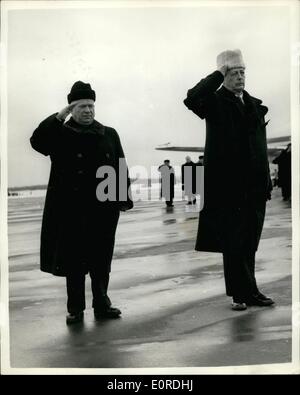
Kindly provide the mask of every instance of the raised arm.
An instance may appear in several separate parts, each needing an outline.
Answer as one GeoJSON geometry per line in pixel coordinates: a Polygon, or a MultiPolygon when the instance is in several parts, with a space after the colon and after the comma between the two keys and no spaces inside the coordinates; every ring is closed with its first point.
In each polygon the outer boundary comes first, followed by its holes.
{"type": "Polygon", "coordinates": [[[55,151],[55,147],[59,144],[59,140],[63,125],[66,118],[71,112],[74,107],[79,101],[74,101],[69,105],[61,110],[60,112],[53,114],[40,123],[33,133],[30,139],[30,142],[33,149],[46,156],[51,154],[55,151]]]}
{"type": "Polygon", "coordinates": [[[192,88],[188,90],[186,99],[184,100],[184,104],[197,115],[202,119],[206,118],[209,114],[215,99],[215,95],[214,94],[223,82],[224,80],[225,70],[217,70],[205,78],[200,81],[197,85],[192,88]]]}
{"type": "Polygon", "coordinates": [[[30,139],[30,142],[33,149],[42,154],[46,156],[52,154],[55,150],[63,124],[63,121],[58,120],[56,113],[43,120],[39,125],[34,131],[30,139]]]}

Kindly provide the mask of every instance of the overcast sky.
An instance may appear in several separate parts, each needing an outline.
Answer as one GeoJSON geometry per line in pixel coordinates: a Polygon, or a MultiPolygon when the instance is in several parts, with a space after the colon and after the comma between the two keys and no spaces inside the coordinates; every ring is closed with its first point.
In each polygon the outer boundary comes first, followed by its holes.
{"type": "MultiPolygon", "coordinates": [[[[134,8],[40,9],[12,10],[8,12],[8,153],[9,186],[33,185],[48,182],[49,159],[33,151],[28,141],[36,126],[49,115],[60,110],[67,104],[67,96],[73,83],[78,80],[90,83],[97,94],[96,107],[96,119],[106,125],[114,127],[119,133],[129,166],[142,165],[147,167],[159,165],[165,158],[169,158],[174,166],[184,162],[185,153],[176,153],[155,151],[156,146],[169,142],[175,145],[204,146],[205,140],[205,123],[185,107],[183,103],[187,90],[208,74],[216,69],[216,55],[226,49],[241,48],[246,65],[246,90],[251,94],[262,99],[269,109],[268,137],[290,134],[290,23],[288,6],[224,6],[215,7],[207,6],[188,8],[168,7],[134,8]]],[[[196,159],[199,154],[193,153],[191,158],[196,159]]]]}

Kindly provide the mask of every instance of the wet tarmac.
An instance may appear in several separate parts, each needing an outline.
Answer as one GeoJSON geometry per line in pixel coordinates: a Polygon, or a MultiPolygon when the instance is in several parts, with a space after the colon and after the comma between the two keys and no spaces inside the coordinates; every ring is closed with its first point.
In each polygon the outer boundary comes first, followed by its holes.
{"type": "Polygon", "coordinates": [[[86,286],[87,300],[84,323],[71,326],[65,325],[66,305],[65,279],[39,272],[38,257],[42,202],[41,198],[10,199],[9,204],[9,236],[10,352],[11,367],[18,368],[140,368],[242,366],[240,365],[287,363],[291,361],[291,211],[289,203],[281,201],[280,192],[276,190],[269,205],[260,247],[257,256],[257,279],[262,291],[275,299],[276,305],[267,308],[252,307],[242,312],[231,311],[229,298],[225,296],[222,262],[222,256],[218,254],[195,252],[194,247],[198,218],[197,206],[187,206],[182,202],[175,202],[175,207],[167,211],[163,202],[137,203],[134,209],[121,215],[118,231],[109,293],[113,303],[122,310],[122,318],[115,320],[94,321],[91,305],[91,296],[89,279],[86,286]]]}

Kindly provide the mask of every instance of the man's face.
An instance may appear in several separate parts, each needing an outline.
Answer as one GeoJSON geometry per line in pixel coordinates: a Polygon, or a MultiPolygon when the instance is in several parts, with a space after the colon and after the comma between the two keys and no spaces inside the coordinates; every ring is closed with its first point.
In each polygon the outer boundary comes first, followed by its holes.
{"type": "Polygon", "coordinates": [[[243,90],[245,86],[245,72],[244,68],[240,67],[239,68],[235,68],[229,69],[225,76],[224,81],[224,86],[231,91],[235,93],[241,93],[243,90]]]}
{"type": "Polygon", "coordinates": [[[95,115],[94,101],[90,99],[82,99],[76,104],[72,110],[72,116],[77,123],[83,125],[89,125],[93,122],[95,115]]]}

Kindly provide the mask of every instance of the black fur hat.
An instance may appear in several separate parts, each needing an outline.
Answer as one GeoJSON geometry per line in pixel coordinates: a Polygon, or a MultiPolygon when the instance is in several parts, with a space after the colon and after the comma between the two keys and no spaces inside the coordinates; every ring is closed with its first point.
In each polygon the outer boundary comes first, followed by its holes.
{"type": "Polygon", "coordinates": [[[85,83],[81,81],[76,81],[73,85],[70,92],[67,97],[68,101],[69,104],[75,100],[86,99],[96,100],[96,94],[94,90],[92,90],[91,86],[89,83],[85,83]]]}

